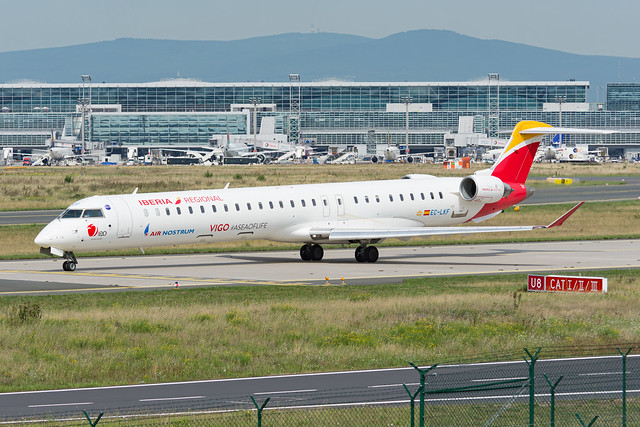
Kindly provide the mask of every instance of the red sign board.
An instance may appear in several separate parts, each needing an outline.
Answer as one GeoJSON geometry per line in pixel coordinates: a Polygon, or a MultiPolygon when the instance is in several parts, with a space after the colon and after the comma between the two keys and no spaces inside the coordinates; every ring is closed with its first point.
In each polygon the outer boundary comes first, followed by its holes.
{"type": "Polygon", "coordinates": [[[599,277],[569,276],[554,276],[528,275],[528,281],[527,290],[530,292],[566,292],[589,293],[607,293],[607,278],[599,277]]]}

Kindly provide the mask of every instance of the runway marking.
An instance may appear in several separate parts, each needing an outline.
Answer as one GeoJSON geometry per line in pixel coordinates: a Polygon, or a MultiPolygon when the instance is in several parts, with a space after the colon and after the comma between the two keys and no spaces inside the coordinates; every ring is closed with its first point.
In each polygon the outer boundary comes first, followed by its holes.
{"type": "Polygon", "coordinates": [[[36,290],[14,291],[4,291],[0,292],[0,295],[22,294],[39,293],[51,293],[70,292],[93,291],[105,291],[112,290],[114,291],[119,290],[134,289],[137,287],[131,286],[108,286],[106,287],[84,288],[68,289],[46,290],[36,290]]]}
{"type": "Polygon", "coordinates": [[[74,403],[70,403],[50,404],[28,405],[29,408],[50,407],[72,406],[85,405],[92,405],[95,403],[93,402],[78,402],[74,403]]]}
{"type": "MultiPolygon", "coordinates": [[[[618,372],[612,372],[592,373],[586,373],[578,374],[578,376],[601,376],[618,375],[622,375],[622,372],[620,371],[618,372]]],[[[629,371],[625,372],[628,374],[631,372],[629,371]]]]}
{"type": "Polygon", "coordinates": [[[368,386],[368,388],[384,388],[401,387],[405,385],[408,386],[419,385],[419,383],[408,383],[406,384],[394,384],[378,385],[368,386]]]}
{"type": "Polygon", "coordinates": [[[526,380],[529,378],[523,377],[516,377],[512,378],[504,378],[484,379],[479,379],[471,380],[471,382],[488,382],[503,381],[522,380],[526,380]]]}
{"type": "Polygon", "coordinates": [[[318,390],[316,389],[306,389],[304,390],[298,390],[282,391],[262,392],[253,393],[253,395],[263,395],[282,394],[305,393],[311,392],[315,392],[318,390]]]}
{"type": "MultiPolygon", "coordinates": [[[[54,271],[32,270],[7,270],[0,269],[0,273],[27,274],[34,274],[43,275],[47,274],[61,275],[67,277],[73,277],[77,276],[88,277],[104,277],[118,279],[136,279],[166,281],[168,286],[176,281],[182,286],[218,285],[260,285],[283,286],[307,286],[313,284],[308,281],[290,280],[279,281],[243,279],[223,279],[153,275],[128,274],[89,272],[72,272],[54,271]],[[184,284],[179,282],[185,282],[184,284]]],[[[162,284],[155,283],[148,285],[143,284],[113,285],[107,285],[113,287],[117,286],[117,289],[134,288],[144,288],[148,287],[161,288],[162,284]]]]}
{"type": "Polygon", "coordinates": [[[186,396],[184,397],[177,397],[159,398],[139,399],[139,402],[143,402],[162,401],[185,400],[187,400],[203,399],[207,396],[186,396]]]}

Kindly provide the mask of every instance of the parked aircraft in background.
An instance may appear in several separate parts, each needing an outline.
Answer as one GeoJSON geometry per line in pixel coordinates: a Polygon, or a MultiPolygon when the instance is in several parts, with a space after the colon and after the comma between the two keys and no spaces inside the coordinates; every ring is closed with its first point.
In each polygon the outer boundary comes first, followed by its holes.
{"type": "Polygon", "coordinates": [[[578,208],[579,204],[548,226],[482,226],[454,227],[470,221],[480,222],[490,218],[531,196],[534,190],[524,184],[543,135],[559,131],[541,122],[525,121],[517,124],[502,154],[492,167],[463,178],[457,177],[439,178],[431,175],[413,174],[394,180],[294,185],[251,188],[231,188],[153,193],[94,196],[76,202],[43,229],[34,240],[42,252],[64,258],[63,270],[74,271],[78,262],[74,252],[253,239],[302,243],[299,256],[304,260],[322,260],[324,251],[322,244],[356,244],[355,257],[358,262],[376,262],[379,254],[375,244],[387,238],[405,239],[416,236],[516,231],[559,226],[578,208]]]}

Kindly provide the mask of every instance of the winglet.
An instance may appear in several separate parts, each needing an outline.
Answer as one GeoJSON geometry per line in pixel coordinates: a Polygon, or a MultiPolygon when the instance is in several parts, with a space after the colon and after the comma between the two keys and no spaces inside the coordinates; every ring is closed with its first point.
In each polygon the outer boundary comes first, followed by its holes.
{"type": "Polygon", "coordinates": [[[550,224],[546,226],[541,226],[537,228],[550,228],[554,227],[561,226],[564,222],[567,219],[584,204],[584,201],[582,201],[568,211],[550,224]]]}

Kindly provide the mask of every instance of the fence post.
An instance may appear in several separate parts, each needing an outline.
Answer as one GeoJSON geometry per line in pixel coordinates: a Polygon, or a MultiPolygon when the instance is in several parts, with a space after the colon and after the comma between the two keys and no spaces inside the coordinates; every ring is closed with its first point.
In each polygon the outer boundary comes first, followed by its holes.
{"type": "Polygon", "coordinates": [[[262,412],[265,406],[266,406],[270,399],[270,397],[269,397],[265,400],[261,406],[259,406],[253,396],[250,396],[257,410],[258,416],[258,427],[261,427],[262,419],[262,412]]]}
{"type": "Polygon", "coordinates": [[[585,424],[577,412],[576,414],[575,414],[578,420],[583,427],[591,427],[595,422],[599,416],[597,415],[594,417],[588,425],[585,424]]]}
{"type": "Polygon", "coordinates": [[[535,364],[538,358],[538,355],[541,350],[540,346],[535,353],[533,356],[526,347],[524,350],[530,358],[530,361],[523,357],[523,358],[529,367],[529,405],[530,405],[529,412],[529,426],[534,427],[535,423],[534,417],[535,393],[534,381],[535,371],[535,364]]]}
{"type": "Polygon", "coordinates": [[[404,383],[403,385],[407,393],[409,394],[410,398],[410,403],[411,423],[411,427],[415,427],[415,399],[421,389],[421,387],[418,388],[414,394],[411,393],[408,388],[404,383]]]}
{"type": "Polygon", "coordinates": [[[618,347],[617,349],[622,357],[622,388],[623,386],[622,395],[622,427],[626,427],[627,423],[626,404],[626,360],[628,355],[633,347],[630,347],[624,354],[618,347]]]}
{"type": "Polygon", "coordinates": [[[95,421],[92,421],[87,412],[88,411],[83,411],[83,412],[89,423],[91,427],[95,427],[96,426],[103,415],[103,412],[101,412],[98,416],[95,421]]]}
{"type": "Polygon", "coordinates": [[[425,404],[424,400],[425,390],[425,378],[427,373],[431,370],[438,366],[438,364],[431,365],[430,367],[425,369],[421,369],[413,363],[409,361],[409,364],[413,367],[419,372],[420,376],[420,393],[419,424],[420,427],[424,427],[424,420],[425,404]]]}
{"type": "Polygon", "coordinates": [[[563,376],[560,376],[556,382],[552,386],[551,382],[546,374],[543,374],[551,389],[551,415],[550,426],[553,427],[555,426],[555,392],[556,388],[561,380],[562,380],[563,376]]]}

